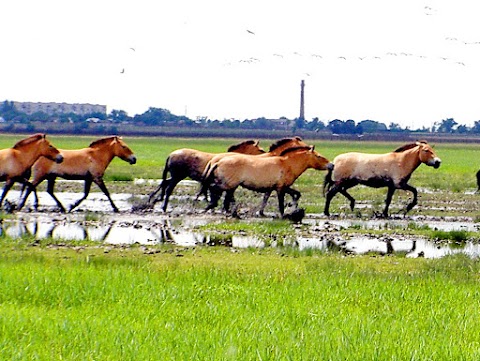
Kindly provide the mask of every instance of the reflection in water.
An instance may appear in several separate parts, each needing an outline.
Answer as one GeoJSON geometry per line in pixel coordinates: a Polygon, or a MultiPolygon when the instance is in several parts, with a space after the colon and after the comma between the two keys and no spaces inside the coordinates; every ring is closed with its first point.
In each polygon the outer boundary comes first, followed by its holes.
{"type": "MultiPolygon", "coordinates": [[[[34,218],[28,221],[12,220],[5,219],[0,224],[0,235],[6,235],[12,238],[19,238],[26,235],[33,236],[39,239],[51,238],[64,241],[83,240],[102,242],[108,244],[138,244],[147,245],[169,243],[181,246],[195,246],[199,245],[212,246],[220,246],[240,248],[262,248],[268,245],[276,247],[275,241],[265,242],[256,237],[233,234],[209,235],[183,229],[177,231],[168,220],[147,224],[119,222],[113,222],[109,224],[92,224],[80,222],[70,222],[56,223],[52,221],[40,221],[34,218]]],[[[409,257],[416,257],[437,258],[458,253],[462,253],[474,257],[480,257],[480,245],[469,242],[454,245],[445,243],[440,244],[424,239],[414,239],[381,237],[377,238],[366,236],[352,236],[347,239],[340,239],[340,235],[334,236],[325,231],[317,237],[299,237],[290,244],[283,244],[287,246],[297,247],[301,250],[312,249],[334,252],[343,252],[349,254],[385,254],[402,253],[409,257]]]]}

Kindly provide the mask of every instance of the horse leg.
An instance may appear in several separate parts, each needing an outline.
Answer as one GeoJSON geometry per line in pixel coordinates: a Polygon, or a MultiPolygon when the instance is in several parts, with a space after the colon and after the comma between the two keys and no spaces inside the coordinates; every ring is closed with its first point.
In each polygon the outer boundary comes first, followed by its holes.
{"type": "MultiPolygon", "coordinates": [[[[36,192],[36,186],[32,184],[32,183],[25,179],[25,180],[22,181],[22,194],[24,190],[26,192],[25,193],[23,197],[21,195],[17,209],[20,210],[22,209],[30,193],[33,191],[35,195],[35,199],[38,204],[38,198],[36,192]]],[[[35,208],[36,210],[36,206],[35,204],[35,208]]]]}
{"type": "Polygon", "coordinates": [[[407,184],[404,187],[405,190],[407,190],[411,191],[413,195],[413,199],[411,203],[408,204],[406,210],[405,214],[409,212],[417,203],[417,191],[414,187],[407,184]]]}
{"type": "Polygon", "coordinates": [[[296,210],[298,207],[298,200],[300,199],[301,195],[302,194],[298,191],[292,188],[289,187],[285,189],[285,192],[291,196],[292,197],[292,201],[295,208],[296,210]]]}
{"type": "MultiPolygon", "coordinates": [[[[47,180],[47,193],[53,198],[61,212],[63,213],[67,212],[62,204],[54,194],[55,177],[49,177],[47,180]]],[[[38,198],[37,201],[36,208],[38,205],[38,198]]]]}
{"type": "Polygon", "coordinates": [[[164,194],[162,209],[165,213],[166,211],[169,200],[170,197],[174,189],[181,179],[178,179],[170,178],[164,192],[162,189],[162,193],[164,194]]]}
{"type": "MultiPolygon", "coordinates": [[[[70,212],[79,205],[82,201],[86,199],[89,193],[91,186],[93,180],[89,177],[85,179],[84,190],[84,196],[78,200],[72,205],[70,207],[69,212],[70,212]]],[[[114,210],[116,208],[115,206],[114,210]]],[[[101,188],[100,185],[99,187],[101,188]]]]}
{"type": "Polygon", "coordinates": [[[267,203],[272,191],[268,191],[264,193],[264,198],[263,196],[262,204],[261,204],[259,212],[258,212],[260,216],[264,216],[264,210],[267,204],[267,203]]]}
{"type": "Polygon", "coordinates": [[[356,202],[354,198],[349,194],[345,188],[343,190],[342,188],[339,192],[350,201],[350,208],[352,212],[354,210],[355,202],[356,202]]]}
{"type": "Polygon", "coordinates": [[[225,192],[225,198],[223,201],[223,208],[225,212],[230,212],[233,206],[232,216],[237,216],[237,211],[235,208],[235,199],[233,195],[235,193],[235,189],[231,189],[225,192]]]}
{"type": "Polygon", "coordinates": [[[340,190],[340,186],[336,185],[333,186],[333,187],[329,189],[326,195],[325,207],[324,208],[324,213],[326,216],[330,216],[329,207],[332,199],[340,190]]]}
{"type": "Polygon", "coordinates": [[[5,183],[4,187],[3,192],[0,198],[0,207],[1,207],[6,196],[9,190],[10,190],[14,183],[14,180],[10,179],[8,179],[5,183]]]}
{"type": "Polygon", "coordinates": [[[283,219],[284,213],[284,204],[285,190],[283,189],[281,190],[277,190],[278,204],[280,214],[283,219]]]}
{"type": "Polygon", "coordinates": [[[383,217],[388,218],[388,212],[389,206],[391,202],[393,195],[395,191],[395,187],[393,185],[389,185],[388,187],[387,196],[385,202],[385,207],[383,213],[383,217]]]}
{"type": "Polygon", "coordinates": [[[213,209],[218,206],[218,202],[222,194],[222,191],[216,187],[211,187],[210,190],[211,194],[210,201],[206,208],[206,211],[213,209]]]}
{"type": "Polygon", "coordinates": [[[477,193],[479,193],[480,191],[480,169],[478,172],[477,170],[476,176],[477,184],[478,188],[476,192],[477,193]]]}
{"type": "Polygon", "coordinates": [[[162,181],[160,185],[158,186],[156,190],[151,193],[150,193],[148,201],[149,204],[153,204],[164,199],[165,191],[166,186],[167,186],[171,179],[170,177],[169,179],[163,180],[162,181]],[[161,194],[159,198],[156,197],[161,190],[161,194]]]}
{"type": "MultiPolygon", "coordinates": [[[[99,187],[107,197],[110,202],[114,212],[117,213],[120,211],[118,209],[111,198],[110,194],[106,187],[102,178],[97,178],[93,180],[99,187]]],[[[84,199],[88,196],[88,192],[86,190],[85,194],[84,199]]]]}

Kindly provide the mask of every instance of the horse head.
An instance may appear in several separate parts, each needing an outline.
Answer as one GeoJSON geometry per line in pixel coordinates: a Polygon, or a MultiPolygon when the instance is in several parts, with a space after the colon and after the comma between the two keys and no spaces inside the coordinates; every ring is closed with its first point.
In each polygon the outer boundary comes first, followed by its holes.
{"type": "Polygon", "coordinates": [[[114,151],[115,156],[117,156],[123,160],[133,165],[134,164],[136,163],[136,157],[133,152],[127,145],[123,140],[122,137],[116,136],[115,135],[111,144],[114,151]]]}
{"type": "Polygon", "coordinates": [[[441,163],[441,159],[436,155],[433,149],[428,143],[423,141],[418,141],[420,142],[416,142],[416,144],[419,148],[419,158],[421,162],[436,169],[440,167],[441,163]]]}
{"type": "Polygon", "coordinates": [[[298,161],[294,158],[301,156],[308,168],[313,168],[317,170],[326,170],[332,168],[333,170],[333,165],[330,161],[315,150],[315,145],[309,146],[303,146],[292,148],[287,149],[282,152],[281,155],[282,156],[290,154],[293,160],[298,161]]]}
{"type": "Polygon", "coordinates": [[[51,144],[49,140],[46,139],[46,134],[40,134],[35,141],[29,144],[34,144],[37,151],[39,155],[47,158],[58,163],[63,163],[64,158],[58,149],[51,144]]]}

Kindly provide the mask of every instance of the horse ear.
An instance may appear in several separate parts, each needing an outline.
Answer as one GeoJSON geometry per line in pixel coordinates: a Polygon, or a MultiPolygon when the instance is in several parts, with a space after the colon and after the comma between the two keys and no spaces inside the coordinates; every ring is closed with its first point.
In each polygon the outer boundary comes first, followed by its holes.
{"type": "Polygon", "coordinates": [[[254,146],[258,146],[259,142],[259,140],[256,140],[254,144],[254,146]]]}
{"type": "Polygon", "coordinates": [[[311,145],[310,147],[310,151],[313,152],[315,148],[315,145],[311,145]]]}

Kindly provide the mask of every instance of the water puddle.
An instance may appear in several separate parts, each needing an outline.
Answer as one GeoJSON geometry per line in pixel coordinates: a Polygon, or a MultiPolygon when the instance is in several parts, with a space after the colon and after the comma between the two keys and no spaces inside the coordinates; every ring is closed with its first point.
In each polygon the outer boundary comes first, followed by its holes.
{"type": "MultiPolygon", "coordinates": [[[[213,235],[191,230],[191,226],[208,222],[208,220],[191,220],[175,225],[167,219],[146,222],[138,221],[112,221],[104,223],[69,220],[57,220],[34,216],[19,220],[11,219],[4,219],[0,224],[0,235],[7,235],[13,238],[19,238],[26,235],[33,236],[37,239],[51,238],[65,242],[86,240],[105,244],[124,245],[138,244],[142,245],[171,244],[188,247],[202,246],[221,246],[237,248],[261,248],[269,246],[275,247],[279,244],[274,239],[270,242],[251,236],[235,234],[213,235]]],[[[459,244],[439,243],[419,238],[410,239],[408,236],[392,237],[348,236],[334,235],[326,229],[319,232],[317,237],[298,237],[293,240],[284,241],[283,246],[297,247],[300,251],[310,249],[338,252],[349,254],[376,254],[383,255],[399,253],[404,254],[408,257],[438,258],[458,253],[462,253],[472,257],[480,257],[480,244],[466,243],[459,244]]]]}

